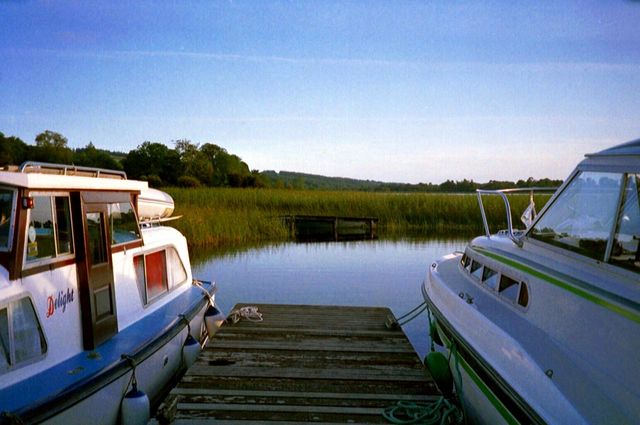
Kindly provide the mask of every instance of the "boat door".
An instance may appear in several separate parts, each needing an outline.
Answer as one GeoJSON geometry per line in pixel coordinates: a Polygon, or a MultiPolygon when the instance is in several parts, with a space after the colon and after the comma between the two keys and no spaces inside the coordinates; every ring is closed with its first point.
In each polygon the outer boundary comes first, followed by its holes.
{"type": "Polygon", "coordinates": [[[81,211],[82,222],[80,228],[82,236],[78,238],[79,246],[84,248],[77,254],[81,254],[78,263],[80,291],[83,325],[83,336],[85,349],[92,349],[113,335],[117,332],[117,322],[115,298],[114,278],[109,233],[108,204],[103,202],[86,202],[86,198],[84,193],[81,211]]]}

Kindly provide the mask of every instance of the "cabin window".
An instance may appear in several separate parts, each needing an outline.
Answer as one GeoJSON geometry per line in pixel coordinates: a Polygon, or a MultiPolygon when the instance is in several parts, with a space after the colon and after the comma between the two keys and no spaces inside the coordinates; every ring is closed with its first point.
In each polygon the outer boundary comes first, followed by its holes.
{"type": "Polygon", "coordinates": [[[472,275],[478,278],[481,278],[482,274],[482,264],[474,260],[473,260],[471,264],[470,271],[471,275],[472,275]]]}
{"type": "Polygon", "coordinates": [[[461,260],[462,267],[468,270],[471,263],[471,258],[465,254],[464,254],[461,260]]]}
{"type": "Polygon", "coordinates": [[[108,204],[110,224],[112,245],[122,244],[140,239],[140,231],[134,209],[129,202],[122,202],[118,203],[108,204]]]}
{"type": "Polygon", "coordinates": [[[69,196],[39,196],[33,196],[34,206],[29,211],[29,221],[26,248],[26,262],[34,262],[53,258],[63,255],[73,253],[71,222],[69,196]]]}
{"type": "Polygon", "coordinates": [[[57,251],[58,255],[65,254],[72,254],[72,241],[69,198],[67,197],[58,197],[54,197],[55,209],[57,251]]]}
{"type": "Polygon", "coordinates": [[[624,192],[622,207],[618,218],[614,242],[612,248],[610,259],[610,263],[639,272],[640,272],[640,198],[639,194],[640,188],[640,174],[629,174],[624,192]]]}
{"type": "Polygon", "coordinates": [[[495,290],[497,286],[498,280],[498,273],[495,271],[486,266],[485,266],[483,271],[482,278],[482,282],[488,286],[490,288],[495,290]]]}
{"type": "Polygon", "coordinates": [[[498,289],[499,295],[514,303],[515,303],[518,297],[519,291],[519,282],[507,276],[502,275],[500,279],[500,283],[498,289]]]}
{"type": "Polygon", "coordinates": [[[6,370],[22,363],[25,363],[41,356],[47,351],[47,346],[45,338],[30,298],[24,297],[0,308],[0,370],[6,370]]]}
{"type": "Polygon", "coordinates": [[[0,311],[0,370],[4,370],[9,366],[11,358],[10,353],[9,338],[8,315],[7,308],[2,308],[0,311]]]}
{"type": "Polygon", "coordinates": [[[174,287],[179,285],[185,283],[187,279],[186,271],[179,256],[177,252],[173,247],[167,250],[169,269],[170,282],[169,283],[170,287],[174,287]]]}
{"type": "Polygon", "coordinates": [[[536,223],[530,233],[530,237],[568,249],[598,260],[604,260],[608,241],[616,219],[616,211],[622,183],[622,174],[597,172],[582,172],[576,175],[573,179],[544,214],[536,223]]]}
{"type": "Polygon", "coordinates": [[[175,248],[170,247],[166,249],[145,254],[134,257],[134,263],[138,284],[144,297],[145,304],[147,304],[168,291],[172,288],[186,282],[187,278],[186,271],[175,248]]]}
{"type": "Polygon", "coordinates": [[[9,251],[11,248],[11,244],[13,233],[13,218],[15,210],[15,195],[16,191],[14,190],[4,188],[0,188],[0,251],[9,251]]]}
{"type": "Polygon", "coordinates": [[[518,295],[518,304],[524,307],[528,305],[529,300],[529,296],[528,287],[526,283],[522,282],[521,285],[520,291],[518,295]]]}

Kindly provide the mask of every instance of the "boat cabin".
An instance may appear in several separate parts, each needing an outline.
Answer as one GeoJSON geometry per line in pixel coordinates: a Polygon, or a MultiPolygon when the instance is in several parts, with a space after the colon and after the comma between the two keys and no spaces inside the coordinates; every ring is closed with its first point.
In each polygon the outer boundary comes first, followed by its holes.
{"type": "Polygon", "coordinates": [[[189,280],[190,276],[186,245],[171,246],[166,240],[154,249],[141,251],[143,236],[138,219],[138,197],[149,190],[146,182],[127,180],[124,172],[27,162],[19,169],[0,171],[0,374],[34,363],[46,356],[62,359],[82,350],[91,350],[134,321],[138,313],[173,288],[189,280]],[[67,348],[52,343],[51,338],[64,339],[67,348]],[[120,302],[116,303],[116,292],[121,294],[120,302]]]}

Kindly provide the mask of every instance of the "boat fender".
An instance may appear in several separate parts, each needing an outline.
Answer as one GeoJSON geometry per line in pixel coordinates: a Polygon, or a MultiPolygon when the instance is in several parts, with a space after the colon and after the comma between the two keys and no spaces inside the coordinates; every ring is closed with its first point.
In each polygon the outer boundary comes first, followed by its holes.
{"type": "Polygon", "coordinates": [[[444,346],[442,341],[438,333],[437,328],[437,324],[435,320],[430,322],[429,327],[429,335],[432,341],[436,344],[440,346],[444,346]]]}
{"type": "Polygon", "coordinates": [[[430,352],[425,358],[424,364],[430,373],[439,389],[446,398],[451,397],[453,390],[453,377],[446,358],[441,352],[430,352]]]}
{"type": "Polygon", "coordinates": [[[221,326],[225,319],[224,314],[214,305],[210,304],[206,311],[205,310],[204,318],[207,331],[209,338],[213,337],[214,335],[221,326]]]}
{"type": "Polygon", "coordinates": [[[137,384],[134,379],[131,391],[128,392],[123,399],[121,405],[121,424],[126,425],[144,425],[148,423],[150,418],[150,404],[148,396],[142,391],[137,388],[137,384]]]}
{"type": "Polygon", "coordinates": [[[188,368],[194,364],[200,353],[201,349],[200,345],[196,339],[192,335],[188,334],[183,347],[183,353],[186,366],[188,368]]]}

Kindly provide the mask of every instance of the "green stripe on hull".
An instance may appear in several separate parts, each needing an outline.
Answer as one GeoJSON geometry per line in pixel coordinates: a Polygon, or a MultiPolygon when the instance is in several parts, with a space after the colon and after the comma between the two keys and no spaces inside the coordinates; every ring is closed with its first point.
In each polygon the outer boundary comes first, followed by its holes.
{"type": "MultiPolygon", "coordinates": [[[[482,392],[485,397],[508,424],[517,425],[520,423],[497,397],[466,361],[465,359],[456,352],[455,357],[456,362],[461,365],[468,375],[473,381],[478,389],[482,392]]],[[[447,347],[451,350],[451,342],[443,332],[439,332],[440,335],[447,347]]],[[[464,390],[460,392],[464,395],[464,390]]]]}
{"type": "Polygon", "coordinates": [[[640,314],[634,311],[629,310],[598,297],[591,293],[536,269],[524,264],[479,247],[472,247],[470,248],[488,257],[526,273],[572,293],[586,300],[603,307],[613,312],[637,323],[640,323],[640,314]]]}

